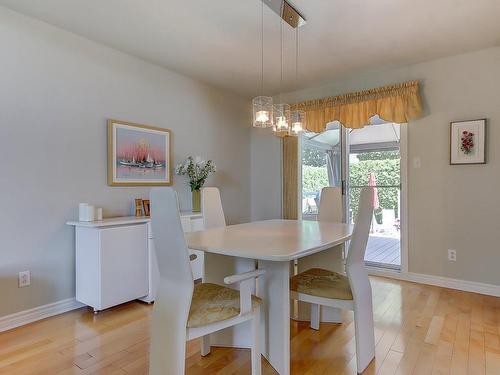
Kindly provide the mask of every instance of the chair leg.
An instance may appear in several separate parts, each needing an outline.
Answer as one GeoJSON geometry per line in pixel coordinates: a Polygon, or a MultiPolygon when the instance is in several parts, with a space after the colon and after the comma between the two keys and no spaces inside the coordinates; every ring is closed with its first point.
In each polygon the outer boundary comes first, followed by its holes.
{"type": "Polygon", "coordinates": [[[209,353],[210,355],[211,347],[210,335],[206,335],[202,337],[201,346],[201,355],[203,356],[207,356],[209,353]]]}
{"type": "Polygon", "coordinates": [[[372,305],[371,301],[363,301],[359,307],[359,304],[355,304],[354,311],[355,335],[356,349],[357,371],[360,375],[368,366],[375,356],[375,349],[374,326],[372,305]]]}
{"type": "Polygon", "coordinates": [[[260,329],[260,307],[254,310],[252,321],[252,336],[251,359],[251,370],[252,368],[251,375],[261,375],[261,352],[259,342],[260,344],[260,339],[259,335],[260,329]]]}
{"type": "Polygon", "coordinates": [[[311,304],[310,307],[310,327],[315,330],[319,330],[320,326],[320,324],[321,306],[318,304],[311,304]]]}

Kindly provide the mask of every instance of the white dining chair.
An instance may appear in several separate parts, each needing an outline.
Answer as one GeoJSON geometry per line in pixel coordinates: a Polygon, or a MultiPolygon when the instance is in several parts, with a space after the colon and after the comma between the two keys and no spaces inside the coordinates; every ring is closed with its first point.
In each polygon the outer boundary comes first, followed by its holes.
{"type": "MultiPolygon", "coordinates": [[[[317,221],[324,222],[335,222],[340,223],[344,221],[343,214],[343,200],[342,189],[339,187],[324,187],[321,192],[319,208],[317,217],[317,221]]],[[[337,271],[344,272],[345,270],[344,264],[345,260],[345,244],[340,244],[330,251],[322,252],[318,254],[318,258],[321,258],[321,261],[327,261],[330,265],[333,271],[337,271]]]]}
{"type": "MultiPolygon", "coordinates": [[[[150,195],[152,211],[151,216],[151,223],[155,236],[155,246],[160,272],[160,279],[158,291],[152,315],[149,373],[153,375],[180,375],[185,373],[185,359],[186,341],[201,337],[206,338],[208,334],[251,320],[252,333],[251,360],[252,375],[261,374],[261,356],[259,346],[260,312],[260,299],[251,294],[257,277],[263,274],[264,270],[256,270],[237,275],[228,276],[223,280],[227,284],[239,283],[240,291],[214,284],[202,283],[194,285],[189,260],[189,255],[179,215],[176,191],[170,188],[153,188],[150,195]]],[[[210,353],[210,341],[202,339],[202,356],[210,353]]]]}
{"type": "Polygon", "coordinates": [[[201,210],[204,222],[204,228],[207,229],[218,227],[225,227],[226,223],[221,200],[219,189],[215,187],[206,187],[201,189],[201,210]]]}
{"type": "MultiPolygon", "coordinates": [[[[343,273],[345,272],[345,260],[344,256],[345,250],[345,244],[343,243],[328,249],[302,258],[296,261],[296,266],[295,273],[300,273],[307,270],[320,267],[326,270],[343,273]]],[[[335,222],[339,223],[343,221],[343,200],[342,189],[339,187],[324,187],[321,191],[318,212],[316,220],[322,222],[335,222]]],[[[293,307],[293,314],[294,318],[300,321],[310,320],[311,314],[311,305],[306,303],[297,302],[293,307]]],[[[340,309],[328,308],[322,308],[320,318],[322,322],[332,322],[339,323],[342,319],[340,309]]],[[[319,321],[311,320],[311,327],[318,330],[319,321]]],[[[313,314],[316,307],[312,306],[313,314]]]]}
{"type": "Polygon", "coordinates": [[[321,192],[319,208],[317,217],[317,221],[330,222],[342,222],[343,218],[342,188],[338,187],[324,187],[321,192]]]}
{"type": "MultiPolygon", "coordinates": [[[[225,227],[226,223],[221,200],[219,189],[215,187],[205,187],[201,189],[200,195],[201,197],[200,205],[203,222],[203,229],[207,229],[219,227],[225,227]]],[[[195,261],[197,265],[201,265],[201,279],[207,281],[205,278],[205,254],[201,251],[189,249],[191,253],[195,254],[197,259],[195,261]]],[[[223,261],[228,261],[228,259],[224,259],[223,261]]]]}
{"type": "Polygon", "coordinates": [[[371,286],[364,263],[364,258],[373,212],[373,188],[362,188],[360,195],[359,209],[352,236],[346,261],[346,269],[347,275],[318,268],[309,269],[292,277],[290,282],[291,298],[300,301],[311,304],[311,328],[319,329],[321,306],[353,310],[354,314],[357,367],[358,373],[362,373],[374,357],[375,351],[374,329],[371,286]]]}

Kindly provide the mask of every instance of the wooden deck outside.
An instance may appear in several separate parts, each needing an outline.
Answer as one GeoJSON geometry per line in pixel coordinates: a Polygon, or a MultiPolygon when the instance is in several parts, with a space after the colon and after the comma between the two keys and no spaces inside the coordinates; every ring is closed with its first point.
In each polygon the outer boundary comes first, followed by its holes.
{"type": "Polygon", "coordinates": [[[370,235],[366,251],[365,257],[365,261],[370,262],[387,264],[393,266],[401,266],[400,249],[400,240],[397,238],[386,237],[380,236],[370,235]]]}

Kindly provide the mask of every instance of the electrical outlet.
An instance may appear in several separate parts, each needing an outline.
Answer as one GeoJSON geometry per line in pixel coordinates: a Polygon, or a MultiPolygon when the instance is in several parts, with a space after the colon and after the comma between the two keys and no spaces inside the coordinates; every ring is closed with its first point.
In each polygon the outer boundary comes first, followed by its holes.
{"type": "Polygon", "coordinates": [[[19,288],[26,287],[30,285],[31,283],[31,278],[30,271],[29,270],[20,272],[19,273],[18,279],[19,283],[19,288]]]}
{"type": "Polygon", "coordinates": [[[456,250],[450,249],[448,249],[448,261],[456,261],[457,257],[456,259],[456,250]]]}

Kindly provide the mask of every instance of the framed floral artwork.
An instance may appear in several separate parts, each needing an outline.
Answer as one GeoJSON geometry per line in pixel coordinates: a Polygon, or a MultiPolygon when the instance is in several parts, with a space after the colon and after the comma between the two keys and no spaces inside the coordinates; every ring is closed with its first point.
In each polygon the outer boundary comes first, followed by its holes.
{"type": "Polygon", "coordinates": [[[171,130],[116,120],[108,120],[108,186],[143,186],[172,185],[171,150],[171,130]]]}
{"type": "Polygon", "coordinates": [[[450,127],[450,164],[454,165],[471,164],[482,164],[486,163],[485,143],[486,137],[486,119],[451,122],[450,127]]]}

